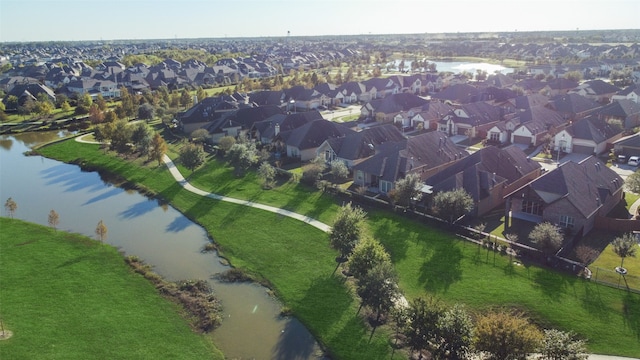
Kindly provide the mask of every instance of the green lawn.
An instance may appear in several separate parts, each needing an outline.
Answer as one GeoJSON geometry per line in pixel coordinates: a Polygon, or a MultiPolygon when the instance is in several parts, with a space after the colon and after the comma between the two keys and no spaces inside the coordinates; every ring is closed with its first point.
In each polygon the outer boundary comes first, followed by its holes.
{"type": "Polygon", "coordinates": [[[5,329],[13,331],[13,337],[0,343],[0,356],[3,360],[16,359],[156,359],[160,358],[183,359],[223,359],[222,355],[213,345],[208,336],[194,333],[181,315],[178,306],[160,296],[152,284],[141,276],[132,272],[117,249],[82,236],[16,220],[0,217],[0,293],[1,315],[5,329]]]}
{"type": "MultiPolygon", "coordinates": [[[[609,288],[527,264],[515,266],[507,257],[497,256],[469,243],[459,241],[449,233],[396,215],[390,212],[367,208],[368,213],[367,230],[386,246],[400,275],[400,284],[408,299],[433,293],[448,303],[462,302],[478,312],[493,306],[510,306],[525,310],[541,325],[576,331],[581,336],[588,338],[590,350],[597,353],[632,356],[640,353],[640,296],[609,288]]],[[[258,210],[198,197],[183,190],[171,178],[163,167],[141,168],[112,157],[106,157],[95,147],[69,141],[41,149],[44,154],[66,161],[74,160],[81,154],[87,162],[118,173],[159,193],[185,214],[204,226],[234,265],[244,268],[269,280],[278,295],[324,344],[328,346],[337,359],[389,358],[391,350],[386,332],[377,330],[370,342],[368,331],[356,314],[358,304],[340,276],[332,276],[336,253],[329,248],[326,234],[294,220],[258,210]]],[[[286,182],[272,190],[262,190],[251,172],[243,179],[235,178],[226,166],[211,162],[194,173],[190,179],[196,186],[215,192],[291,209],[330,223],[340,202],[302,185],[286,182]]]]}

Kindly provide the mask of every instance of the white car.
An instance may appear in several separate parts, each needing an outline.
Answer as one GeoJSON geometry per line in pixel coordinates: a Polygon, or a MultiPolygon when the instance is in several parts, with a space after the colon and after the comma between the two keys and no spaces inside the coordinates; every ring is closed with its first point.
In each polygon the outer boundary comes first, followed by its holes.
{"type": "Polygon", "coordinates": [[[631,156],[628,161],[627,164],[631,166],[638,166],[640,163],[640,156],[631,156]]]}

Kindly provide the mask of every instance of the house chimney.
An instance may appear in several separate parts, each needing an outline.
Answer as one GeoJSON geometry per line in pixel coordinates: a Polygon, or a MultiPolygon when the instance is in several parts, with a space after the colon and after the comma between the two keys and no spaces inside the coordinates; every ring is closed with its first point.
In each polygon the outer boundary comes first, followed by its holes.
{"type": "Polygon", "coordinates": [[[194,95],[193,98],[193,103],[194,105],[198,103],[198,100],[197,95],[194,95]]]}
{"type": "Polygon", "coordinates": [[[280,130],[280,125],[278,124],[275,125],[275,130],[274,135],[277,136],[279,134],[280,130]]]}

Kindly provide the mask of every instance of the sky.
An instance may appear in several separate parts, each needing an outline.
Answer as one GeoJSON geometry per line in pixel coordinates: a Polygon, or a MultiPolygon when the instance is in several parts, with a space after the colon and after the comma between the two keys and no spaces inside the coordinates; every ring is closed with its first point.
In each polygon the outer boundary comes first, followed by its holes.
{"type": "Polygon", "coordinates": [[[258,37],[286,36],[289,31],[290,36],[469,32],[624,29],[640,29],[640,0],[369,0],[109,0],[0,0],[0,42],[58,41],[191,38],[258,37]]]}

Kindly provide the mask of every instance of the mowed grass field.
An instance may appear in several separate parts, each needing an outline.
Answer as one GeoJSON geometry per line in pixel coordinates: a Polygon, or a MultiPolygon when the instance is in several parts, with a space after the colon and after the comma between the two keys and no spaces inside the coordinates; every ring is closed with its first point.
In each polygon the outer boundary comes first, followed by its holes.
{"type": "Polygon", "coordinates": [[[160,295],[150,282],[132,271],[125,263],[122,255],[114,248],[83,236],[0,216],[0,315],[5,329],[13,332],[13,337],[0,342],[0,359],[224,359],[223,355],[215,347],[208,336],[193,332],[178,306],[160,295]]]}
{"type": "MultiPolygon", "coordinates": [[[[469,243],[460,241],[449,232],[384,210],[367,208],[366,230],[386,246],[399,273],[401,289],[409,299],[421,296],[436,296],[448,304],[463,303],[476,313],[495,307],[517,308],[525,312],[540,326],[576,331],[579,336],[588,339],[589,350],[595,353],[635,356],[640,353],[640,295],[610,288],[527,263],[515,264],[506,256],[496,255],[469,243]]],[[[175,207],[206,228],[231,263],[268,280],[277,294],[293,312],[336,357],[341,359],[388,358],[392,352],[388,329],[378,329],[370,340],[370,333],[357,313],[359,303],[340,275],[334,275],[336,252],[329,247],[327,235],[303,223],[259,210],[200,197],[185,191],[170,177],[167,170],[154,164],[141,167],[111,155],[106,155],[96,146],[67,141],[40,150],[43,154],[69,162],[82,158],[87,164],[117,173],[169,200],[175,207]]],[[[262,190],[256,178],[250,173],[243,179],[234,178],[228,166],[211,161],[189,178],[202,189],[294,210],[330,223],[342,201],[293,182],[281,183],[275,190],[262,190]]]]}

